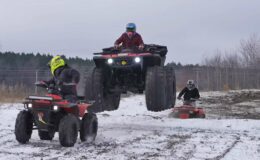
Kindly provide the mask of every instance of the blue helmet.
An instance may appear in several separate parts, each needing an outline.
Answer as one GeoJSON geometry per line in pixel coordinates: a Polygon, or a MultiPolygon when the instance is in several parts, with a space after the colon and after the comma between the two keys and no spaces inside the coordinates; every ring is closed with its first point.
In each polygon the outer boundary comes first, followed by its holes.
{"type": "Polygon", "coordinates": [[[136,27],[135,23],[128,23],[126,26],[126,31],[134,31],[135,32],[136,31],[136,27]]]}

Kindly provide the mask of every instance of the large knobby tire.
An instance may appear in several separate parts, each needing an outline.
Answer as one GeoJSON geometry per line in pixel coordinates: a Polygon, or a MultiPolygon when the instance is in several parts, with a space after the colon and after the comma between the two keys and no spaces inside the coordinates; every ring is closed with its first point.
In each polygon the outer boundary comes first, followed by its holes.
{"type": "Polygon", "coordinates": [[[167,92],[166,97],[167,95],[166,104],[166,108],[169,109],[174,107],[175,106],[176,98],[176,81],[174,69],[171,67],[165,67],[167,87],[166,86],[167,92]]]}
{"type": "Polygon", "coordinates": [[[206,115],[205,114],[201,114],[196,117],[197,118],[202,118],[202,119],[206,118],[206,115]]]}
{"type": "Polygon", "coordinates": [[[21,143],[24,144],[29,141],[29,140],[31,137],[33,126],[33,116],[29,111],[23,110],[22,112],[21,110],[16,119],[15,128],[15,132],[16,140],[21,143]]]}
{"type": "Polygon", "coordinates": [[[166,89],[166,76],[164,68],[159,66],[156,66],[148,68],[146,75],[145,89],[146,105],[148,110],[151,111],[156,111],[154,112],[165,110],[163,109],[167,109],[166,106],[166,98],[167,100],[166,94],[167,96],[166,89]]]}
{"type": "Polygon", "coordinates": [[[94,67],[95,68],[90,69],[86,74],[86,78],[85,95],[87,101],[95,101],[93,105],[89,108],[89,112],[95,112],[93,113],[101,112],[105,110],[114,110],[118,109],[119,104],[120,100],[120,94],[110,93],[106,90],[105,85],[104,79],[104,74],[102,69],[94,67]]]}
{"type": "Polygon", "coordinates": [[[109,111],[116,110],[119,108],[119,107],[121,95],[119,94],[107,94],[105,99],[106,103],[105,101],[105,108],[104,106],[105,110],[109,111]]]}
{"type": "Polygon", "coordinates": [[[97,134],[98,126],[98,122],[96,114],[92,113],[87,113],[83,116],[82,120],[80,132],[80,138],[82,142],[87,141],[89,144],[89,142],[93,142],[95,139],[97,134]]]}
{"type": "Polygon", "coordinates": [[[65,116],[60,120],[59,129],[59,140],[61,145],[65,147],[72,147],[76,143],[78,135],[79,125],[79,121],[75,115],[69,114],[65,116]]]}
{"type": "Polygon", "coordinates": [[[54,136],[55,132],[44,131],[38,130],[38,134],[41,140],[52,140],[54,136]]]}

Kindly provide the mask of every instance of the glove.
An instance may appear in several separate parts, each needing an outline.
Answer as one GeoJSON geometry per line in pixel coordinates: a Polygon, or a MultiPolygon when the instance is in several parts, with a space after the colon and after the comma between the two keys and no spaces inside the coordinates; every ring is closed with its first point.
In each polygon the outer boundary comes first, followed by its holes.
{"type": "Polygon", "coordinates": [[[45,84],[46,86],[47,82],[43,80],[38,82],[41,84],[45,84]]]}
{"type": "Polygon", "coordinates": [[[61,80],[56,80],[56,85],[61,86],[63,85],[63,81],[61,80]]]}
{"type": "Polygon", "coordinates": [[[115,49],[118,49],[119,47],[118,43],[117,45],[116,43],[114,46],[115,49]]]}
{"type": "Polygon", "coordinates": [[[181,100],[181,97],[177,97],[178,100],[181,100]]]}
{"type": "Polygon", "coordinates": [[[143,50],[144,49],[144,45],[139,45],[138,48],[139,50],[143,50]]]}

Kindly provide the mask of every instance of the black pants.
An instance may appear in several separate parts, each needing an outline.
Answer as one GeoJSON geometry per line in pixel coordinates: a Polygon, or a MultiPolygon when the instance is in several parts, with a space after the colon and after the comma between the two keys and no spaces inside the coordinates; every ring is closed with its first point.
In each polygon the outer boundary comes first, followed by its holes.
{"type": "Polygon", "coordinates": [[[65,95],[62,97],[72,103],[76,103],[77,101],[77,96],[75,95],[65,95]]]}
{"type": "Polygon", "coordinates": [[[77,96],[73,95],[67,95],[63,96],[65,100],[66,100],[73,104],[74,102],[75,106],[72,106],[72,114],[73,114],[78,117],[79,115],[79,110],[77,104],[76,105],[78,98],[77,100],[77,96]]]}

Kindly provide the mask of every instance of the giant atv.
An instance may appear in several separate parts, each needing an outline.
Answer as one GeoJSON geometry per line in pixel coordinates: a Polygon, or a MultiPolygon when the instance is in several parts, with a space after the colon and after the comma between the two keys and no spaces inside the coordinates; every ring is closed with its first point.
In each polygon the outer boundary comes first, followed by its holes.
{"type": "Polygon", "coordinates": [[[144,50],[132,49],[122,49],[106,48],[100,53],[94,53],[94,57],[95,67],[89,70],[86,76],[86,82],[85,95],[88,99],[87,100],[95,101],[92,111],[95,112],[100,112],[106,110],[115,110],[119,108],[120,97],[121,93],[125,93],[128,91],[135,93],[142,93],[145,89],[146,104],[148,111],[160,111],[174,107],[176,96],[176,86],[175,73],[173,68],[164,66],[164,62],[167,51],[167,47],[158,45],[145,45],[144,50]]]}

